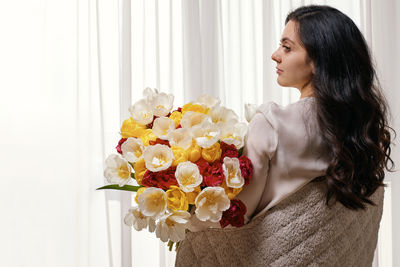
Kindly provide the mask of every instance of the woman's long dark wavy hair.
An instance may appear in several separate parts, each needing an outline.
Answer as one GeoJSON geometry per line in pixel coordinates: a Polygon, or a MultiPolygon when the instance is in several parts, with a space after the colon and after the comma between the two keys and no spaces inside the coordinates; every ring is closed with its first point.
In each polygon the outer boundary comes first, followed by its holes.
{"type": "Polygon", "coordinates": [[[350,18],[336,9],[328,6],[311,5],[301,7],[288,14],[285,24],[291,21],[295,22],[302,44],[307,52],[309,58],[314,64],[314,74],[311,81],[316,104],[317,120],[325,143],[330,149],[330,162],[323,180],[326,182],[327,190],[326,203],[329,207],[338,201],[348,208],[356,210],[366,208],[365,203],[375,205],[368,197],[373,194],[379,186],[387,186],[383,182],[385,174],[384,169],[392,171],[394,164],[390,156],[391,135],[389,129],[396,133],[388,124],[388,117],[389,113],[387,101],[382,93],[371,58],[368,46],[361,32],[350,18]],[[390,160],[391,168],[387,168],[390,160]]]}

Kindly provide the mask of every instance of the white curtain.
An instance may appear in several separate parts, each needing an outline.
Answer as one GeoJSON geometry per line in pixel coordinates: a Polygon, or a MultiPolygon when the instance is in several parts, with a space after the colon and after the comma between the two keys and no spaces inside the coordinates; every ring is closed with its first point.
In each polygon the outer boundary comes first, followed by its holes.
{"type": "Polygon", "coordinates": [[[121,266],[121,221],[120,194],[113,192],[94,191],[98,187],[104,185],[103,164],[106,155],[114,151],[120,125],[119,80],[119,26],[120,10],[117,2],[88,0],[70,1],[58,0],[0,2],[0,28],[3,37],[0,45],[2,78],[0,82],[1,94],[1,147],[0,151],[2,185],[0,190],[2,215],[0,234],[2,238],[0,253],[0,266],[121,266]]]}
{"type": "MultiPolygon", "coordinates": [[[[95,15],[88,12],[92,4],[87,1],[21,1],[5,2],[0,3],[0,29],[3,38],[0,47],[1,59],[1,132],[1,209],[3,213],[0,231],[2,239],[0,252],[1,266],[100,266],[109,263],[110,248],[108,244],[106,212],[104,192],[94,192],[95,187],[103,183],[101,166],[104,159],[104,148],[112,145],[104,142],[104,120],[100,117],[101,108],[96,65],[95,39],[96,31],[95,15]]],[[[112,109],[102,110],[112,117],[112,109]]],[[[110,106],[114,95],[110,94],[110,106]]]]}
{"type": "MultiPolygon", "coordinates": [[[[300,95],[297,89],[279,87],[276,82],[275,65],[269,57],[278,45],[287,11],[304,4],[328,4],[338,8],[351,17],[362,30],[371,46],[381,80],[392,110],[392,125],[400,134],[400,108],[396,101],[400,96],[396,86],[400,81],[396,70],[400,70],[400,20],[396,15],[400,14],[400,5],[396,0],[374,1],[303,1],[177,0],[121,0],[117,1],[95,0],[66,1],[62,0],[24,1],[0,2],[0,31],[4,37],[0,45],[0,91],[0,151],[1,179],[0,200],[3,213],[0,230],[0,265],[6,266],[173,266],[175,253],[167,251],[165,244],[146,231],[130,231],[121,221],[132,201],[132,195],[124,192],[94,190],[104,184],[103,165],[106,156],[115,151],[121,121],[128,116],[127,107],[141,97],[142,89],[148,86],[175,94],[175,107],[204,93],[220,97],[223,103],[234,110],[243,118],[243,104],[247,102],[259,104],[272,100],[283,105],[296,101],[300,95]]],[[[395,225],[400,225],[400,212],[394,208],[400,201],[400,182],[395,173],[388,173],[384,212],[374,266],[400,266],[400,234],[395,225]]],[[[400,155],[398,147],[392,147],[393,159],[399,163],[400,155]]]]}

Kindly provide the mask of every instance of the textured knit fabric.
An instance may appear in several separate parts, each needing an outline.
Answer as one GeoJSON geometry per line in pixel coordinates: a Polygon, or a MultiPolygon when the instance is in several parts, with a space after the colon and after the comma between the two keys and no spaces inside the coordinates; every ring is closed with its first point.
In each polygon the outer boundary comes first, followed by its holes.
{"type": "Polygon", "coordinates": [[[380,220],[382,213],[384,188],[380,187],[370,198],[378,206],[369,206],[365,211],[351,211],[338,202],[330,209],[325,204],[325,188],[322,182],[313,181],[304,186],[299,190],[241,228],[219,229],[209,229],[202,231],[187,233],[185,240],[181,241],[176,257],[176,266],[316,266],[371,266],[376,246],[380,220]]]}

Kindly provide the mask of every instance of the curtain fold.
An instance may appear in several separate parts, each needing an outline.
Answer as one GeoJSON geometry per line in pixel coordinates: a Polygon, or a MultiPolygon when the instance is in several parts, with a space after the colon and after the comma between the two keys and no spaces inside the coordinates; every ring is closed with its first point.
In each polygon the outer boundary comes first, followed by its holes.
{"type": "MultiPolygon", "coordinates": [[[[82,196],[87,198],[88,208],[78,217],[86,222],[81,224],[83,238],[87,232],[87,243],[82,248],[82,253],[79,258],[86,266],[120,266],[121,254],[120,215],[120,201],[121,195],[115,192],[94,190],[104,184],[103,170],[105,157],[110,153],[114,144],[114,140],[118,135],[117,131],[111,132],[110,127],[119,127],[119,123],[115,119],[119,112],[118,76],[118,38],[109,40],[110,36],[118,37],[118,5],[96,0],[76,1],[78,13],[77,42],[77,65],[78,69],[77,98],[79,104],[76,123],[78,124],[77,137],[80,143],[77,153],[80,157],[80,166],[77,170],[77,176],[90,183],[83,188],[82,196]]],[[[80,183],[75,186],[80,187],[80,183]]]]}
{"type": "MultiPolygon", "coordinates": [[[[396,48],[400,46],[400,20],[397,15],[400,14],[400,5],[398,1],[392,0],[386,0],[379,3],[375,1],[365,1],[366,11],[366,24],[371,26],[364,31],[370,35],[370,45],[376,66],[378,76],[385,95],[388,101],[391,113],[390,124],[399,135],[400,132],[400,108],[397,101],[400,99],[400,94],[397,88],[400,83],[400,77],[397,72],[400,68],[400,51],[396,48]]],[[[391,199],[385,199],[388,204],[386,213],[384,213],[380,233],[380,241],[378,245],[379,255],[379,262],[383,266],[396,266],[400,265],[400,254],[395,252],[400,251],[400,230],[395,226],[400,224],[400,210],[395,208],[397,203],[400,203],[400,182],[398,172],[392,173],[386,172],[385,180],[390,186],[389,190],[391,199]]],[[[395,163],[399,164],[400,160],[400,148],[394,145],[391,156],[395,163]]],[[[399,143],[397,137],[395,144],[399,143]]],[[[396,166],[395,170],[399,170],[398,166],[396,166]]]]}
{"type": "Polygon", "coordinates": [[[183,21],[182,25],[183,29],[183,60],[184,64],[183,69],[184,88],[185,102],[197,99],[200,95],[206,93],[215,97],[224,98],[223,94],[223,74],[222,65],[223,53],[221,45],[220,1],[210,0],[197,1],[192,0],[182,2],[183,21]]]}
{"type": "MultiPolygon", "coordinates": [[[[131,14],[131,0],[121,0],[119,4],[119,79],[119,93],[120,99],[119,103],[120,109],[120,125],[122,125],[123,121],[130,117],[129,108],[131,105],[131,96],[132,94],[131,89],[132,85],[131,80],[131,14]]],[[[132,266],[132,261],[131,252],[132,246],[131,229],[125,225],[122,219],[120,220],[121,227],[121,266],[132,266]]],[[[121,218],[127,213],[132,204],[132,194],[121,194],[120,202],[121,206],[120,205],[121,218]]]]}
{"type": "Polygon", "coordinates": [[[276,9],[281,5],[273,1],[263,1],[263,23],[262,21],[263,29],[263,97],[263,102],[271,101],[275,101],[277,103],[282,103],[282,90],[276,82],[274,83],[276,79],[275,66],[277,65],[271,59],[271,54],[276,50],[279,45],[280,35],[283,29],[284,21],[282,21],[282,16],[280,11],[276,9]]]}

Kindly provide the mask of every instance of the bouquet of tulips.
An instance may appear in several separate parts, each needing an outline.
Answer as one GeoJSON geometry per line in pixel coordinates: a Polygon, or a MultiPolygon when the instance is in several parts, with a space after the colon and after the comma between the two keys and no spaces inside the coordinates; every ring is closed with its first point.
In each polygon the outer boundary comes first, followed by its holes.
{"type": "Polygon", "coordinates": [[[207,95],[203,96],[172,111],[174,96],[147,87],[143,93],[143,98],[135,103],[129,110],[131,116],[122,123],[121,130],[121,138],[116,149],[118,153],[107,156],[104,176],[110,184],[98,189],[116,189],[136,192],[135,200],[137,205],[129,209],[124,219],[125,224],[139,231],[146,228],[164,242],[169,241],[170,249],[173,243],[183,240],[190,225],[192,216],[196,216],[200,221],[219,222],[221,227],[231,226],[238,227],[244,225],[245,205],[235,197],[250,180],[253,172],[251,161],[242,154],[248,123],[239,122],[237,114],[232,110],[220,105],[220,101],[207,95]]]}

